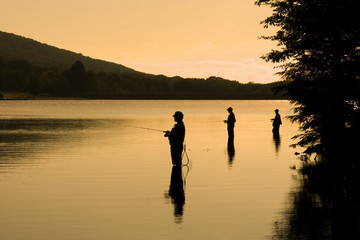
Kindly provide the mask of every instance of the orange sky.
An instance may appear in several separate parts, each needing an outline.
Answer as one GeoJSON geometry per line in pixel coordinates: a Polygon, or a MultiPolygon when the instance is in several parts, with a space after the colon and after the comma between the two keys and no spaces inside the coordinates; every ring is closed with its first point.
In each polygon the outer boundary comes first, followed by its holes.
{"type": "Polygon", "coordinates": [[[217,76],[242,82],[270,82],[278,80],[272,65],[261,60],[260,56],[274,48],[275,43],[264,40],[257,40],[260,35],[269,35],[274,31],[265,29],[258,23],[271,13],[271,8],[254,6],[254,0],[184,0],[178,1],[168,0],[40,0],[1,0],[0,17],[0,30],[24,36],[50,45],[80,53],[90,57],[119,63],[139,71],[170,76],[195,77],[206,78],[210,76],[217,76]]]}

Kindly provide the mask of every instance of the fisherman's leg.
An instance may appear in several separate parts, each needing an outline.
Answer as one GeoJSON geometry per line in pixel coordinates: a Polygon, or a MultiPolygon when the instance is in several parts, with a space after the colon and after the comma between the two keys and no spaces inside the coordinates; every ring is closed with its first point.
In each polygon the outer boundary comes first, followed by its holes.
{"type": "Polygon", "coordinates": [[[279,132],[279,127],[278,126],[274,126],[272,131],[274,134],[278,134],[279,132]]]}
{"type": "Polygon", "coordinates": [[[232,127],[228,127],[228,137],[234,139],[234,128],[232,127]]]}
{"type": "Polygon", "coordinates": [[[172,164],[175,165],[176,159],[176,151],[172,145],[171,148],[171,154],[172,164]]]}
{"type": "Polygon", "coordinates": [[[182,156],[183,146],[181,145],[179,146],[171,146],[171,150],[172,162],[173,165],[179,165],[180,167],[182,160],[182,156]]]}

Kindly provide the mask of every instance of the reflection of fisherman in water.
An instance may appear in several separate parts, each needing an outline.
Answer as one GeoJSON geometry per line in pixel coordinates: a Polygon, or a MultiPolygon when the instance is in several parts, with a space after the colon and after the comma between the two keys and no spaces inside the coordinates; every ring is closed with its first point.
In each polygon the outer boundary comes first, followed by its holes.
{"type": "Polygon", "coordinates": [[[277,109],[275,109],[275,118],[271,119],[273,122],[273,131],[272,129],[273,133],[278,133],[279,131],[280,126],[282,123],[281,118],[279,112],[279,110],[277,109]]]}
{"type": "Polygon", "coordinates": [[[227,110],[229,113],[227,120],[224,120],[224,123],[227,123],[228,136],[233,139],[234,137],[234,128],[236,120],[235,115],[234,115],[232,107],[229,107],[227,110]]]}
{"type": "Polygon", "coordinates": [[[228,141],[227,149],[228,155],[228,160],[229,166],[231,166],[233,162],[235,154],[234,142],[234,138],[230,138],[229,136],[228,141]]]}
{"type": "Polygon", "coordinates": [[[177,111],[173,116],[176,123],[172,129],[171,131],[166,131],[165,133],[165,137],[168,137],[171,148],[172,165],[176,165],[181,166],[182,159],[183,145],[184,140],[185,136],[185,127],[183,121],[183,113],[179,111],[177,111]]]}
{"type": "Polygon", "coordinates": [[[174,205],[174,216],[179,219],[181,223],[181,218],[183,214],[183,209],[185,202],[185,197],[183,181],[182,176],[182,167],[180,166],[173,166],[172,170],[171,177],[170,185],[168,194],[171,198],[174,205]]]}
{"type": "Polygon", "coordinates": [[[280,136],[279,131],[275,132],[277,131],[273,131],[273,141],[275,145],[275,150],[277,154],[279,152],[280,144],[280,136]]]}

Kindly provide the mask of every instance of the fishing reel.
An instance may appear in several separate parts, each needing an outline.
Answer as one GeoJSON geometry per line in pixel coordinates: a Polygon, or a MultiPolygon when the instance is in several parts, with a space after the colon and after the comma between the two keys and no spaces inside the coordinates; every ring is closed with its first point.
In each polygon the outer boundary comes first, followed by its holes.
{"type": "Polygon", "coordinates": [[[171,133],[170,131],[164,131],[165,135],[164,133],[164,137],[169,137],[171,133]]]}

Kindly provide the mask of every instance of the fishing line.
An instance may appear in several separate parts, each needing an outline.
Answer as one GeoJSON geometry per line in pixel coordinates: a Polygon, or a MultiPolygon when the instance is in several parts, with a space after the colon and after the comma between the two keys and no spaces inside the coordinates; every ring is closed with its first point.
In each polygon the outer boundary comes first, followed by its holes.
{"type": "Polygon", "coordinates": [[[182,158],[183,160],[185,155],[187,160],[186,164],[182,164],[182,166],[188,166],[188,165],[190,162],[190,160],[186,151],[186,142],[184,145],[184,149],[182,154],[182,158]]]}
{"type": "Polygon", "coordinates": [[[183,185],[185,188],[186,184],[186,179],[190,171],[191,163],[191,162],[188,155],[186,151],[186,143],[185,141],[184,148],[182,156],[182,160],[183,160],[185,155],[187,160],[187,161],[184,165],[182,162],[182,168],[186,167],[186,172],[182,171],[183,185]]]}

